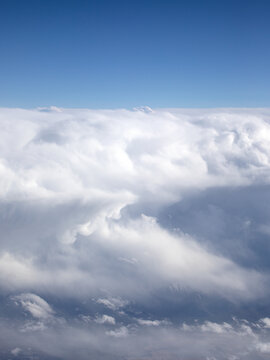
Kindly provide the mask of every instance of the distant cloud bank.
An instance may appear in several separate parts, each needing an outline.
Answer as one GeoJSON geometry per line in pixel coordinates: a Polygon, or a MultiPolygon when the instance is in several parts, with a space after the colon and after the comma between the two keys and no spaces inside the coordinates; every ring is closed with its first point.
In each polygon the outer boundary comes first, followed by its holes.
{"type": "Polygon", "coordinates": [[[1,231],[0,276],[2,319],[0,326],[0,358],[29,358],[36,355],[41,359],[152,359],[266,359],[270,352],[269,258],[270,210],[270,109],[154,109],[146,108],[110,110],[66,109],[52,107],[32,110],[0,108],[0,227],[1,231]]]}

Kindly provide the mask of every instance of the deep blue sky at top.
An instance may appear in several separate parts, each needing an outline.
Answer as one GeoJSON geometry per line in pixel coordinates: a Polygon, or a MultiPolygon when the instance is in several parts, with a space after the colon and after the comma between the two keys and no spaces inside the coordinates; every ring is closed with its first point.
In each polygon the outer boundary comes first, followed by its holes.
{"type": "Polygon", "coordinates": [[[0,106],[36,107],[54,105],[58,106],[103,108],[128,107],[147,105],[154,107],[185,107],[270,106],[270,0],[188,0],[182,1],[162,0],[127,1],[111,0],[0,0],[0,106]]]}

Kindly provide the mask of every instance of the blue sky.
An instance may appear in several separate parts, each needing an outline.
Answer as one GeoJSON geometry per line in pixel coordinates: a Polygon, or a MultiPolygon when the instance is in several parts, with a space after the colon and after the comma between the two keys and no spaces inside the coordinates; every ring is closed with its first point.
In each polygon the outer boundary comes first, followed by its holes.
{"type": "Polygon", "coordinates": [[[107,108],[128,107],[147,105],[154,107],[266,107],[270,105],[269,95],[270,91],[270,50],[269,46],[270,24],[270,2],[261,0],[257,1],[146,1],[81,1],[1,0],[0,23],[0,49],[1,53],[0,68],[0,107],[25,107],[48,106],[107,108]]]}

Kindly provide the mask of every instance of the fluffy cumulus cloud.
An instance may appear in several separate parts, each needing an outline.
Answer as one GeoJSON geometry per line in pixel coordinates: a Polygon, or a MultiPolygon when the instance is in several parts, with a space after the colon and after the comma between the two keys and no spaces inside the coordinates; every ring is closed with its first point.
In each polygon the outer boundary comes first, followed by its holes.
{"type": "Polygon", "coordinates": [[[53,313],[53,311],[48,303],[40,297],[34,294],[21,294],[19,295],[14,297],[15,303],[18,302],[22,305],[22,307],[32,315],[32,317],[40,319],[47,319],[51,317],[53,313]]]}
{"type": "Polygon", "coordinates": [[[63,109],[53,107],[32,110],[14,109],[0,109],[0,221],[1,237],[0,260],[0,284],[2,304],[0,358],[30,357],[37,356],[42,359],[94,358],[155,359],[264,359],[270,352],[269,286],[270,182],[270,111],[266,109],[241,109],[195,110],[138,108],[133,110],[109,110],[63,109]]]}

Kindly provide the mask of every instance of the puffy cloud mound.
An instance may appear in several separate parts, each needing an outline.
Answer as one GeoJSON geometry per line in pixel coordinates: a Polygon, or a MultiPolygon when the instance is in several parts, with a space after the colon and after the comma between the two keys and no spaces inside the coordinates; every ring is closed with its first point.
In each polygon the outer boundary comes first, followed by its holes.
{"type": "Polygon", "coordinates": [[[53,311],[50,306],[45,300],[38,296],[30,293],[31,294],[21,294],[17,296],[14,297],[14,300],[19,302],[25,310],[29,312],[34,318],[43,319],[47,319],[51,317],[53,313],[53,311]]]}
{"type": "MultiPolygon", "coordinates": [[[[142,331],[159,332],[168,327],[175,318],[183,320],[189,304],[205,315],[209,306],[213,309],[212,321],[206,319],[200,326],[189,325],[189,331],[207,336],[211,332],[226,337],[234,331],[224,318],[233,311],[239,312],[243,303],[248,307],[260,301],[260,327],[264,332],[268,327],[268,309],[265,302],[269,294],[268,238],[269,234],[270,195],[270,109],[245,109],[193,110],[140,108],[132,110],[109,110],[63,109],[53,108],[28,110],[18,109],[0,109],[0,215],[1,237],[0,266],[0,288],[4,299],[13,299],[32,319],[20,329],[47,329],[51,326],[63,326],[63,318],[76,315],[69,302],[92,303],[80,318],[94,329],[108,326],[101,335],[121,340],[129,338],[137,326],[144,325],[142,331]],[[127,320],[119,319],[133,313],[135,328],[127,320]],[[219,301],[227,305],[226,315],[218,307],[219,301]],[[55,315],[54,307],[60,306],[61,316],[55,315]],[[45,299],[50,299],[55,306],[51,307],[45,299]],[[216,316],[224,322],[217,321],[216,316]]],[[[10,346],[11,355],[22,351],[24,345],[21,341],[10,346]]],[[[251,351],[267,352],[267,343],[262,340],[251,351]]],[[[65,331],[70,331],[73,325],[68,325],[65,331]]],[[[182,327],[181,336],[187,336],[182,327]]]]}

